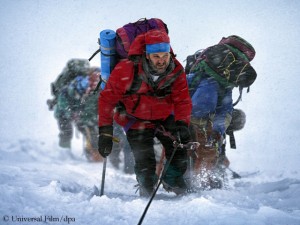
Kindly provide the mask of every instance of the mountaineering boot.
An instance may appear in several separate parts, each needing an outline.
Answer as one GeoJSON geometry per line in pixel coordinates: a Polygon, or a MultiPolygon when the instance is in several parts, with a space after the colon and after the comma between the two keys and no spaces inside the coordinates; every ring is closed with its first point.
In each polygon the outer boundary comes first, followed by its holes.
{"type": "Polygon", "coordinates": [[[154,187],[157,182],[158,178],[156,174],[152,175],[148,175],[140,173],[137,175],[137,179],[139,187],[139,193],[141,197],[150,197],[152,194],[154,190],[154,187]]]}
{"type": "Polygon", "coordinates": [[[230,163],[228,159],[225,155],[217,155],[213,154],[209,154],[213,152],[212,150],[207,152],[201,152],[203,153],[201,157],[200,158],[200,163],[198,168],[194,171],[196,176],[196,183],[193,184],[197,186],[197,187],[203,190],[220,189],[225,188],[227,180],[227,176],[226,171],[230,163]]]}
{"type": "Polygon", "coordinates": [[[175,184],[171,185],[164,180],[162,180],[163,188],[168,192],[173,192],[177,195],[181,195],[187,193],[187,189],[188,189],[186,184],[183,178],[184,177],[178,177],[175,182],[175,184]]]}
{"type": "Polygon", "coordinates": [[[70,150],[71,146],[71,140],[67,139],[68,140],[61,138],[59,138],[59,146],[63,148],[69,148],[70,150]]]}
{"type": "Polygon", "coordinates": [[[139,193],[140,197],[144,197],[147,198],[151,197],[152,193],[153,193],[154,189],[153,187],[145,187],[140,185],[139,188],[139,193]]]}
{"type": "Polygon", "coordinates": [[[180,173],[177,168],[176,169],[173,165],[169,165],[169,166],[162,180],[163,187],[166,191],[170,192],[174,192],[176,195],[180,195],[186,193],[188,188],[186,182],[184,181],[183,174],[180,173]]]}

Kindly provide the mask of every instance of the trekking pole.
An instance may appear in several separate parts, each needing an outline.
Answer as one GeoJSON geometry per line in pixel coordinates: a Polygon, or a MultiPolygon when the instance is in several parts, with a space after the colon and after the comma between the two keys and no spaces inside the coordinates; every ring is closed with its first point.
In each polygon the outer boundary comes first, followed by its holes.
{"type": "Polygon", "coordinates": [[[107,157],[104,157],[103,162],[102,178],[101,185],[100,194],[100,198],[104,193],[104,189],[105,177],[106,171],[107,157]]]}
{"type": "Polygon", "coordinates": [[[200,143],[198,142],[192,142],[186,146],[188,146],[188,149],[186,150],[190,150],[192,151],[188,157],[189,161],[188,159],[189,165],[188,163],[189,167],[189,189],[188,191],[192,192],[193,190],[192,185],[193,187],[193,181],[194,171],[193,173],[194,161],[192,155],[193,153],[195,156],[195,157],[199,158],[199,157],[196,151],[200,145],[200,143]]]}
{"type": "Polygon", "coordinates": [[[232,174],[232,178],[235,179],[240,179],[241,177],[238,173],[232,170],[231,168],[227,167],[227,168],[232,174]]]}
{"type": "MultiPolygon", "coordinates": [[[[107,158],[108,156],[104,157],[103,158],[103,162],[102,177],[101,185],[100,194],[100,198],[104,193],[104,188],[105,178],[106,170],[107,158]]],[[[112,140],[115,142],[119,143],[121,141],[118,138],[114,137],[112,137],[112,140]]]]}
{"type": "Polygon", "coordinates": [[[178,148],[179,147],[183,149],[184,148],[193,150],[199,147],[200,144],[197,142],[192,142],[185,144],[185,145],[181,143],[180,135],[178,131],[177,136],[177,140],[179,141],[176,141],[176,138],[172,135],[168,135],[173,141],[174,149],[171,156],[163,170],[162,174],[157,185],[148,202],[140,219],[138,223],[138,225],[141,225],[148,210],[160,186],[168,168],[170,164],[173,159],[176,152],[178,148]]]}
{"type": "Polygon", "coordinates": [[[181,143],[180,135],[178,131],[177,136],[178,143],[176,140],[173,141],[174,149],[170,158],[164,169],[162,174],[156,187],[150,198],[138,223],[138,225],[141,225],[148,210],[152,201],[154,198],[160,186],[168,168],[178,148],[179,147],[183,148],[186,147],[182,144],[181,143]]]}
{"type": "Polygon", "coordinates": [[[168,160],[168,162],[165,168],[164,169],[162,176],[161,176],[157,185],[149,200],[147,206],[146,204],[146,208],[145,208],[143,213],[138,223],[138,225],[141,225],[148,210],[152,201],[154,198],[162,182],[162,178],[163,179],[170,164],[170,163],[172,160],[178,147],[181,144],[176,143],[176,141],[174,141],[174,145],[175,145],[174,149],[170,158],[170,160],[168,160]]]}
{"type": "Polygon", "coordinates": [[[189,157],[189,187],[190,191],[192,189],[193,177],[194,173],[193,172],[193,159],[191,155],[189,157]]]}

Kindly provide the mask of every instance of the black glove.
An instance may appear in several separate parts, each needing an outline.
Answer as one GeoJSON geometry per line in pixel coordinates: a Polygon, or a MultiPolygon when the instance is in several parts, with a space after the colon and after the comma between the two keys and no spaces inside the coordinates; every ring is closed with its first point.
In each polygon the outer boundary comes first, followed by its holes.
{"type": "Polygon", "coordinates": [[[187,124],[183,121],[176,121],[176,131],[178,135],[179,133],[181,143],[185,144],[189,142],[191,139],[191,135],[187,124]]]}
{"type": "Polygon", "coordinates": [[[113,141],[112,143],[113,135],[113,126],[102,126],[104,127],[99,127],[99,131],[98,146],[98,150],[101,156],[105,157],[104,158],[110,154],[112,150],[113,141]]]}

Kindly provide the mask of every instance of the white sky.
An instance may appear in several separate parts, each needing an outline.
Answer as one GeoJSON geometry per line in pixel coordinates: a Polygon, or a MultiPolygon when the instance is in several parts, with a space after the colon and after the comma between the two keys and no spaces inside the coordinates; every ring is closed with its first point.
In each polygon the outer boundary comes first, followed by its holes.
{"type": "MultiPolygon", "coordinates": [[[[286,168],[298,166],[300,137],[299,129],[300,123],[299,111],[300,83],[299,69],[300,35],[300,1],[237,0],[211,1],[184,0],[176,1],[155,1],[147,2],[135,0],[127,1],[100,1],[68,0],[64,1],[52,0],[32,0],[20,1],[0,0],[1,5],[0,14],[0,59],[0,97],[0,133],[3,140],[30,138],[44,140],[56,141],[58,132],[56,122],[46,105],[46,101],[50,96],[50,83],[54,81],[70,58],[89,58],[98,47],[97,40],[99,32],[104,29],[116,29],[128,22],[133,22],[142,17],[159,17],[168,24],[173,49],[182,63],[186,56],[198,50],[215,44],[224,36],[235,34],[242,36],[256,48],[257,54],[252,64],[258,73],[258,77],[249,94],[244,93],[243,101],[237,106],[247,113],[247,122],[244,130],[236,133],[238,149],[229,151],[238,166],[245,167],[255,165],[275,169],[271,166],[266,164],[266,159],[288,161],[286,168]],[[244,162],[246,157],[248,163],[244,162]]],[[[100,65],[98,55],[91,64],[100,65]]]]}

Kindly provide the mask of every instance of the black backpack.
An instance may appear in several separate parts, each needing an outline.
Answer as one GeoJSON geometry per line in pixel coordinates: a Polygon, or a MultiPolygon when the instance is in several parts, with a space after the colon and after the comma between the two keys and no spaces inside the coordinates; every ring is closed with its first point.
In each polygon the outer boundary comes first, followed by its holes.
{"type": "MultiPolygon", "coordinates": [[[[191,94],[194,89],[198,87],[202,75],[206,74],[212,77],[225,87],[239,87],[240,94],[237,100],[233,105],[234,107],[241,100],[243,88],[247,88],[249,93],[249,88],[254,82],[257,76],[256,72],[249,62],[254,58],[256,52],[252,45],[244,39],[236,35],[230,35],[232,36],[222,38],[218,44],[199,51],[187,57],[186,62],[185,71],[187,74],[192,73],[196,74],[190,83],[189,88],[191,94]]],[[[235,138],[233,132],[242,129],[246,122],[246,115],[242,110],[234,108],[231,122],[225,133],[230,136],[230,144],[231,148],[236,148],[235,138]]]]}
{"type": "Polygon", "coordinates": [[[251,44],[244,39],[236,35],[232,35],[223,39],[218,44],[196,52],[196,53],[187,57],[185,69],[186,73],[194,73],[198,74],[191,83],[189,88],[192,89],[197,87],[201,78],[200,76],[204,73],[212,77],[225,87],[239,87],[240,95],[238,99],[234,104],[235,105],[239,102],[242,96],[243,87],[249,89],[254,82],[257,76],[256,72],[249,62],[255,57],[255,50],[251,44]]]}

